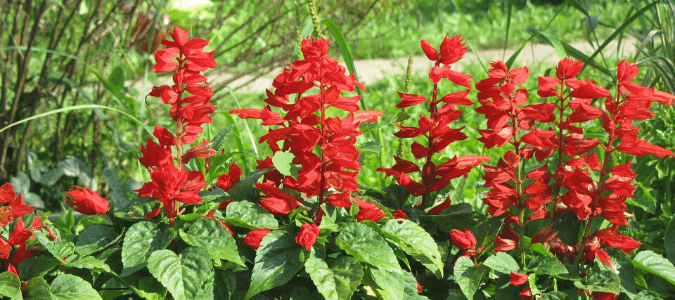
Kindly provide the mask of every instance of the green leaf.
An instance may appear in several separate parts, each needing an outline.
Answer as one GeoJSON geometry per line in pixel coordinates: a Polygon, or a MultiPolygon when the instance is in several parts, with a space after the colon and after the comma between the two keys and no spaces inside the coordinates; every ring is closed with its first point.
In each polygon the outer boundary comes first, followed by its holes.
{"type": "Polygon", "coordinates": [[[334,260],[329,260],[330,264],[321,258],[316,256],[313,249],[312,254],[305,263],[305,269],[308,274],[317,287],[318,291],[323,295],[326,300],[350,300],[352,295],[358,287],[364,275],[362,266],[358,260],[350,256],[342,256],[334,260]]]}
{"type": "Polygon", "coordinates": [[[147,264],[150,272],[172,295],[176,300],[197,299],[204,289],[208,289],[207,283],[210,279],[212,284],[214,274],[210,256],[205,249],[198,247],[189,247],[182,251],[180,257],[170,250],[161,250],[153,252],[148,259],[147,264]]]}
{"type": "Polygon", "coordinates": [[[218,266],[221,259],[234,262],[244,267],[246,266],[240,257],[237,248],[236,242],[232,237],[229,231],[218,220],[210,218],[203,218],[192,224],[187,232],[179,230],[180,237],[188,244],[192,246],[198,246],[206,249],[218,266]]]}
{"type": "Polygon", "coordinates": [[[159,228],[154,223],[147,221],[143,221],[134,224],[128,229],[124,238],[122,249],[122,262],[124,267],[120,277],[128,276],[141,269],[147,265],[147,260],[154,251],[165,249],[176,234],[172,229],[168,229],[163,235],[159,228]]]}
{"type": "Polygon", "coordinates": [[[638,293],[634,299],[643,300],[659,300],[663,299],[657,292],[649,290],[644,290],[639,293],[638,293]]]}
{"type": "Polygon", "coordinates": [[[404,292],[404,284],[405,280],[403,275],[401,274],[380,269],[376,267],[368,267],[365,272],[364,279],[364,284],[369,284],[381,299],[401,300],[405,299],[406,295],[404,292]]]}
{"type": "Polygon", "coordinates": [[[14,273],[8,272],[4,272],[0,274],[0,296],[4,296],[8,297],[12,299],[23,299],[22,295],[21,286],[21,282],[19,278],[14,273]]]}
{"type": "Polygon", "coordinates": [[[161,300],[166,299],[167,289],[158,281],[153,277],[149,276],[145,276],[138,281],[138,289],[140,296],[147,300],[161,300]]]}
{"type": "Polygon", "coordinates": [[[488,269],[484,265],[475,266],[473,262],[470,258],[464,256],[460,256],[455,263],[453,272],[455,277],[455,280],[464,294],[468,299],[472,299],[479,287],[483,277],[486,273],[488,269]]]}
{"type": "Polygon", "coordinates": [[[36,277],[29,280],[23,290],[25,300],[47,300],[51,299],[58,300],[51,292],[51,289],[49,285],[44,279],[39,277],[36,277]]]}
{"type": "Polygon", "coordinates": [[[229,270],[215,269],[214,283],[214,294],[215,300],[230,300],[236,289],[236,277],[233,272],[229,270]]]}
{"type": "Polygon", "coordinates": [[[252,271],[251,284],[245,298],[248,299],[262,292],[286,283],[304,266],[299,256],[303,253],[303,248],[295,242],[294,236],[287,232],[280,230],[272,232],[263,238],[260,248],[257,250],[254,267],[252,271]]]}
{"type": "Polygon", "coordinates": [[[235,125],[234,124],[230,124],[230,125],[219,132],[212,140],[212,148],[216,151],[218,152],[224,149],[230,136],[235,125]]]}
{"type": "Polygon", "coordinates": [[[494,270],[505,274],[509,274],[512,272],[517,272],[520,268],[518,264],[514,258],[504,252],[498,252],[498,253],[487,258],[487,259],[483,264],[488,267],[494,270]]]}
{"type": "Polygon", "coordinates": [[[535,256],[530,262],[527,267],[528,269],[537,273],[537,274],[541,274],[556,275],[568,273],[567,269],[558,259],[554,257],[542,256],[535,256]]]}
{"type": "Polygon", "coordinates": [[[635,206],[639,207],[651,214],[655,214],[657,205],[657,201],[655,197],[653,197],[652,193],[653,189],[649,187],[645,187],[642,183],[636,182],[637,187],[634,192],[634,197],[627,199],[626,203],[635,206]]]}
{"type": "Polygon", "coordinates": [[[395,220],[393,219],[388,221],[382,229],[386,232],[395,236],[399,239],[398,243],[402,250],[410,255],[431,270],[439,278],[443,278],[443,264],[438,246],[430,234],[417,224],[408,220],[395,220]]]}
{"type": "Polygon", "coordinates": [[[336,244],[348,254],[353,256],[362,262],[368,263],[381,269],[401,274],[401,269],[391,247],[387,243],[384,239],[368,226],[360,223],[351,223],[343,228],[336,239],[336,244]]]}
{"type": "Polygon", "coordinates": [[[277,151],[273,156],[272,161],[276,169],[282,174],[286,176],[292,176],[291,170],[292,162],[295,157],[292,153],[288,152],[277,151]]]}
{"type": "Polygon", "coordinates": [[[238,202],[234,202],[229,204],[226,209],[226,215],[225,222],[233,226],[241,227],[253,230],[258,228],[277,229],[278,227],[278,222],[271,213],[268,212],[251,202],[245,201],[240,201],[238,202]]]}
{"type": "Polygon", "coordinates": [[[631,299],[634,299],[637,292],[635,274],[634,268],[631,260],[626,253],[616,248],[608,248],[607,251],[611,258],[617,271],[619,272],[619,276],[621,281],[622,288],[622,292],[626,293],[631,299]]]}
{"type": "Polygon", "coordinates": [[[65,234],[69,234],[71,233],[75,223],[74,217],[72,209],[67,209],[69,210],[64,211],[59,215],[54,224],[55,227],[61,232],[65,234]]]}
{"type": "Polygon", "coordinates": [[[575,281],[575,287],[582,289],[586,289],[591,293],[596,291],[617,294],[620,292],[621,281],[617,274],[612,271],[608,270],[604,270],[595,273],[588,277],[585,283],[581,281],[575,281]]]}
{"type": "Polygon", "coordinates": [[[363,143],[356,147],[363,152],[380,153],[382,147],[378,142],[374,141],[371,141],[363,143]]]}
{"type": "Polygon", "coordinates": [[[21,278],[28,280],[35,277],[42,277],[54,268],[60,265],[62,261],[52,257],[37,256],[39,257],[31,257],[26,259],[19,264],[18,268],[18,272],[21,278]]]}
{"type": "Polygon", "coordinates": [[[86,256],[82,257],[79,255],[73,255],[67,259],[64,263],[65,267],[85,269],[93,270],[94,271],[110,273],[111,271],[110,267],[105,263],[99,260],[92,256],[86,256]]]}
{"type": "Polygon", "coordinates": [[[673,218],[668,224],[666,230],[664,239],[664,243],[666,251],[666,256],[671,263],[675,261],[675,218],[673,218]]]}
{"type": "Polygon", "coordinates": [[[51,292],[57,300],[66,300],[73,299],[71,300],[92,299],[90,300],[98,299],[102,299],[100,295],[92,287],[88,282],[79,277],[68,274],[63,274],[55,278],[51,285],[51,292]]]}
{"type": "Polygon", "coordinates": [[[570,298],[564,292],[560,291],[552,291],[550,292],[544,293],[541,298],[538,299],[540,300],[570,300],[570,298]]]}
{"type": "Polygon", "coordinates": [[[633,265],[635,268],[643,270],[654,274],[659,276],[663,278],[669,282],[675,285],[675,268],[671,262],[659,255],[649,250],[639,252],[633,260],[633,265]]]}
{"type": "Polygon", "coordinates": [[[548,44],[553,46],[555,49],[559,59],[562,59],[568,56],[561,42],[558,38],[551,34],[547,32],[530,27],[527,30],[534,33],[535,32],[539,34],[538,38],[548,44]]]}
{"type": "Polygon", "coordinates": [[[68,241],[64,241],[63,239],[59,238],[53,241],[45,234],[41,232],[33,232],[38,240],[54,257],[58,259],[62,259],[71,255],[74,253],[75,246],[72,242],[68,241]]]}
{"type": "Polygon", "coordinates": [[[75,251],[79,254],[84,256],[101,250],[116,241],[119,236],[116,231],[112,226],[100,224],[95,224],[84,229],[80,234],[76,244],[75,251]]]}
{"type": "Polygon", "coordinates": [[[570,210],[564,213],[555,219],[553,225],[554,229],[558,232],[558,237],[565,243],[569,245],[575,245],[579,243],[579,234],[580,226],[581,222],[577,216],[574,212],[570,210]]]}

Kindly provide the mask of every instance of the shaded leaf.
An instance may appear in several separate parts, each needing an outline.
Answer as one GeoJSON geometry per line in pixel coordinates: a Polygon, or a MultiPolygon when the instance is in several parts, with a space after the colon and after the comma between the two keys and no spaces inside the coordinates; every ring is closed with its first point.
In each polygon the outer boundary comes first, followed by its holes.
{"type": "Polygon", "coordinates": [[[337,245],[346,252],[361,261],[376,266],[381,269],[401,274],[401,269],[393,252],[385,240],[368,226],[360,223],[351,223],[343,228],[336,239],[337,245]]]}
{"type": "Polygon", "coordinates": [[[128,229],[124,238],[122,249],[122,261],[124,268],[120,276],[123,277],[130,275],[143,268],[147,265],[147,260],[154,251],[165,249],[169,244],[176,234],[173,229],[168,229],[164,234],[153,222],[143,221],[134,224],[128,229]]]}
{"type": "Polygon", "coordinates": [[[272,232],[264,237],[258,250],[257,250],[254,267],[252,271],[251,284],[245,298],[248,299],[262,292],[286,283],[303,267],[303,263],[300,258],[303,248],[295,242],[294,236],[284,231],[278,230],[272,232]]]}

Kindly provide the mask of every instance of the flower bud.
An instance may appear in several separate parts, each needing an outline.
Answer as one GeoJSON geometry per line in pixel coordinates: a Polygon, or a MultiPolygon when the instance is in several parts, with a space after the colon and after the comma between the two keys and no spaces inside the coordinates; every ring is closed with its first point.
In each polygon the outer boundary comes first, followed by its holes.
{"type": "Polygon", "coordinates": [[[104,214],[108,213],[109,207],[107,200],[103,198],[97,193],[89,189],[83,188],[78,186],[74,186],[81,190],[70,190],[66,193],[70,198],[65,198],[67,202],[71,204],[75,210],[83,214],[91,215],[100,214],[104,214]]]}
{"type": "Polygon", "coordinates": [[[260,229],[256,229],[248,232],[247,236],[244,239],[244,243],[253,249],[258,249],[262,240],[265,236],[271,232],[269,229],[261,228],[260,229]]]}
{"type": "Polygon", "coordinates": [[[301,228],[295,239],[296,243],[302,246],[307,250],[311,250],[312,247],[320,233],[320,228],[314,224],[304,223],[301,228]]]}

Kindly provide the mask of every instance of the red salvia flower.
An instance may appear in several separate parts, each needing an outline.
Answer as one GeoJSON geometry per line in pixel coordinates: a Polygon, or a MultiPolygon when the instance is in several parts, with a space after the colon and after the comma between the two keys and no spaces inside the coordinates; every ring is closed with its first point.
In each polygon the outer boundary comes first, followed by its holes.
{"type": "MultiPolygon", "coordinates": [[[[384,172],[386,176],[394,176],[398,184],[406,188],[414,196],[422,196],[421,208],[425,210],[427,203],[427,194],[441,189],[449,184],[451,180],[460,176],[468,176],[470,169],[489,159],[485,156],[472,155],[461,157],[454,157],[448,161],[437,166],[432,161],[433,154],[443,152],[450,143],[468,138],[460,131],[464,128],[453,129],[448,126],[451,122],[457,120],[462,112],[455,109],[455,105],[470,105],[474,103],[467,98],[471,85],[469,80],[473,77],[452,70],[451,64],[461,59],[466,52],[465,48],[460,36],[445,38],[440,46],[440,53],[425,40],[421,40],[421,46],[426,56],[435,63],[429,73],[430,79],[434,85],[431,101],[422,95],[398,93],[401,100],[396,107],[402,108],[429,103],[429,116],[421,115],[417,127],[408,127],[397,124],[400,130],[394,134],[400,138],[413,138],[422,137],[426,138],[426,146],[418,142],[412,142],[411,147],[411,152],[416,159],[426,158],[426,162],[421,168],[413,162],[394,156],[396,163],[392,168],[378,168],[377,171],[384,172]],[[439,81],[444,78],[458,85],[470,88],[466,90],[438,97],[437,93],[439,81]],[[420,173],[421,181],[414,181],[409,174],[420,173]]],[[[432,210],[429,214],[436,214],[441,211],[432,210]]],[[[440,207],[441,210],[447,207],[440,207]]]]}
{"type": "Polygon", "coordinates": [[[302,226],[295,239],[296,243],[302,246],[307,250],[311,250],[312,247],[320,233],[320,228],[314,224],[304,223],[302,226]]]}
{"type": "Polygon", "coordinates": [[[80,190],[76,190],[72,189],[65,193],[69,196],[65,200],[72,205],[75,210],[81,213],[89,215],[102,214],[107,214],[109,209],[109,205],[106,199],[102,198],[99,194],[89,189],[83,188],[78,186],[74,186],[80,190]]]}
{"type": "Polygon", "coordinates": [[[262,240],[267,234],[271,233],[270,229],[260,228],[249,231],[244,239],[244,243],[253,249],[258,249],[262,240]]]}
{"type": "MultiPolygon", "coordinates": [[[[296,60],[273,80],[274,92],[268,90],[264,100],[268,105],[263,109],[234,109],[229,112],[244,118],[260,119],[263,125],[275,126],[259,140],[268,144],[272,152],[287,151],[294,155],[293,163],[301,166],[296,177],[281,175],[277,170],[268,171],[263,177],[264,185],[257,185],[268,196],[261,199],[260,204],[263,208],[276,214],[287,214],[292,210],[297,208],[300,203],[296,197],[288,195],[285,191],[294,190],[308,197],[318,196],[319,205],[326,203],[339,207],[348,207],[352,205],[350,193],[358,192],[358,183],[356,177],[361,167],[356,160],[361,155],[355,145],[356,139],[362,133],[358,128],[361,123],[375,121],[383,113],[372,111],[359,111],[360,96],[341,97],[342,91],[354,91],[357,86],[364,90],[363,85],[357,82],[354,74],[346,75],[346,68],[327,54],[329,50],[329,40],[308,38],[302,41],[301,49],[305,59],[296,60]],[[348,112],[346,117],[328,117],[325,110],[330,107],[348,112]],[[315,87],[319,89],[319,94],[305,94],[308,90],[315,87]],[[286,113],[274,112],[272,108],[277,108],[286,113]]],[[[258,170],[274,167],[270,157],[258,162],[258,170]]],[[[323,212],[320,208],[314,217],[316,224],[320,223],[323,212]]]]}

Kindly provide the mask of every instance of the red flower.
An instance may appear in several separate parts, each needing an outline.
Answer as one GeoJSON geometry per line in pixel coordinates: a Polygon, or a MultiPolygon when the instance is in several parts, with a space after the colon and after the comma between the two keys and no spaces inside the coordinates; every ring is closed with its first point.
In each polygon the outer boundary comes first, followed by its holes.
{"type": "Polygon", "coordinates": [[[369,221],[377,222],[385,216],[384,212],[378,207],[373,203],[366,202],[355,198],[354,199],[359,207],[359,211],[355,218],[359,222],[366,220],[371,220],[369,221]]]}
{"type": "Polygon", "coordinates": [[[25,215],[34,211],[35,207],[22,203],[22,194],[16,195],[12,185],[8,182],[0,186],[0,204],[8,204],[10,205],[0,206],[0,227],[5,226],[10,223],[15,219],[25,215]]]}
{"type": "Polygon", "coordinates": [[[474,250],[477,242],[472,232],[467,229],[463,232],[454,228],[450,233],[451,238],[454,246],[462,250],[466,251],[470,250],[474,250]]]}
{"type": "Polygon", "coordinates": [[[200,202],[202,198],[197,194],[207,185],[204,181],[204,174],[200,171],[187,171],[179,169],[172,165],[168,165],[163,168],[152,171],[151,175],[152,181],[145,183],[138,191],[138,197],[144,197],[151,196],[162,201],[167,217],[172,218],[176,217],[177,213],[175,205],[176,201],[188,204],[196,204],[200,202]]]}
{"type": "Polygon", "coordinates": [[[265,236],[271,232],[269,229],[261,228],[257,229],[255,229],[248,232],[248,233],[244,239],[244,243],[253,249],[258,249],[262,240],[265,236]]]}
{"type": "Polygon", "coordinates": [[[534,297],[531,292],[531,288],[529,287],[527,287],[523,289],[519,295],[520,300],[533,300],[534,298],[534,297]]]}
{"type": "Polygon", "coordinates": [[[523,284],[527,282],[529,277],[527,274],[519,274],[512,272],[510,274],[511,281],[510,279],[510,284],[514,286],[518,286],[523,284]]]}
{"type": "Polygon", "coordinates": [[[73,205],[74,210],[87,215],[104,214],[108,213],[109,207],[107,200],[103,198],[97,193],[89,189],[84,188],[77,186],[74,187],[81,189],[79,190],[74,190],[72,189],[66,192],[69,198],[65,198],[67,202],[73,205]]]}
{"type": "Polygon", "coordinates": [[[315,242],[320,233],[320,228],[314,224],[304,223],[301,228],[295,239],[296,243],[302,246],[307,250],[311,250],[312,246],[315,242]]]}
{"type": "Polygon", "coordinates": [[[239,181],[242,174],[243,174],[243,170],[236,165],[236,163],[232,163],[232,165],[230,165],[228,174],[226,174],[219,176],[216,185],[226,192],[231,188],[233,184],[239,181]]]}
{"type": "Polygon", "coordinates": [[[396,210],[392,215],[395,219],[408,219],[406,213],[400,210],[396,210]]]}

